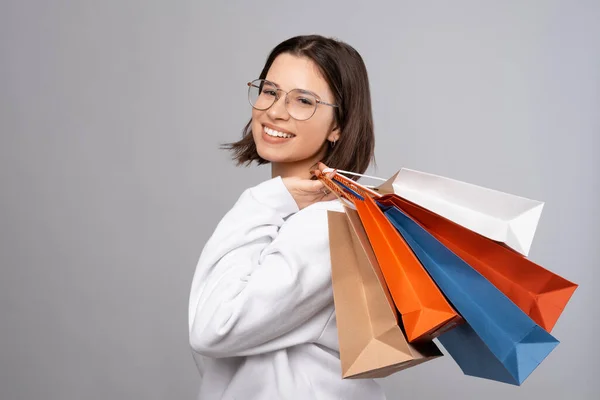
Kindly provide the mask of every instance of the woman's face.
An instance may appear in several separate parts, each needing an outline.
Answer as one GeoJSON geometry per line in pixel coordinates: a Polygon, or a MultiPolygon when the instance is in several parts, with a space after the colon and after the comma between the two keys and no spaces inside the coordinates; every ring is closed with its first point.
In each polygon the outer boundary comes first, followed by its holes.
{"type": "MultiPolygon", "coordinates": [[[[284,163],[300,163],[309,167],[322,159],[325,155],[329,141],[336,141],[339,137],[339,131],[336,126],[334,108],[326,105],[318,105],[316,111],[312,117],[303,121],[296,120],[290,116],[285,106],[285,92],[279,91],[279,99],[268,109],[264,111],[253,109],[252,114],[252,134],[259,156],[273,164],[284,163]]],[[[281,54],[274,61],[265,79],[277,85],[281,89],[286,92],[296,89],[302,89],[315,93],[322,101],[333,104],[334,99],[329,86],[312,60],[287,54],[281,54]]]]}

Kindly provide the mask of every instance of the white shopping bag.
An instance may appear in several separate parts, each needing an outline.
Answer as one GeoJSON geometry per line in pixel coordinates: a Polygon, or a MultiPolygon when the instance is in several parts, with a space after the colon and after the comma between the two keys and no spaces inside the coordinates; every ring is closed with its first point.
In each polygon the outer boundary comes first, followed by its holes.
{"type": "Polygon", "coordinates": [[[406,199],[495,241],[501,242],[518,252],[527,256],[531,246],[544,203],[456,180],[440,176],[404,168],[397,173],[376,189],[381,193],[394,193],[406,199]]]}

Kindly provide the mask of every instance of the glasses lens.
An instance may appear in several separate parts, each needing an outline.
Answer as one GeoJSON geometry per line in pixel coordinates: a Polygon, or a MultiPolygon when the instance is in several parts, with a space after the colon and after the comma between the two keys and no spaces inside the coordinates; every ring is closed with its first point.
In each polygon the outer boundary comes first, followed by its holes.
{"type": "Polygon", "coordinates": [[[287,104],[286,104],[288,112],[294,119],[301,120],[306,120],[312,117],[316,110],[317,104],[317,99],[311,94],[298,89],[295,89],[287,94],[287,104]]]}
{"type": "Polygon", "coordinates": [[[275,101],[277,97],[277,90],[276,86],[271,83],[267,81],[261,80],[255,80],[250,84],[248,94],[249,101],[252,106],[257,109],[261,110],[265,110],[272,106],[275,101]]]}

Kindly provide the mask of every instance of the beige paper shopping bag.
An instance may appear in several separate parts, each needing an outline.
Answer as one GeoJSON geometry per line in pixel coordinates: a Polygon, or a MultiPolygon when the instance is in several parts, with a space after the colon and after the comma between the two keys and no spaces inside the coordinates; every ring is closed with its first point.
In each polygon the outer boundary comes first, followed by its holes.
{"type": "Polygon", "coordinates": [[[399,319],[368,239],[355,210],[345,207],[345,213],[331,211],[328,213],[333,287],[343,378],[381,378],[401,370],[442,356],[441,352],[433,342],[409,344],[399,324],[399,319]]]}

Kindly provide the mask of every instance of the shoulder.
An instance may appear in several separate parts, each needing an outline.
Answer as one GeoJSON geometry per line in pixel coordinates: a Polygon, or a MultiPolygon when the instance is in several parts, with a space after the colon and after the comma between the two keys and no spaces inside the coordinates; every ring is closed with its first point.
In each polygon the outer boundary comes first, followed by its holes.
{"type": "Polygon", "coordinates": [[[328,212],[332,211],[337,212],[344,212],[343,207],[339,200],[333,200],[325,202],[317,202],[289,216],[281,227],[279,233],[284,237],[293,237],[299,248],[307,246],[329,246],[328,212]]]}
{"type": "Polygon", "coordinates": [[[343,206],[337,201],[315,203],[289,216],[280,227],[277,234],[260,256],[264,257],[276,253],[283,255],[286,260],[293,260],[306,273],[310,271],[324,280],[330,279],[330,246],[328,216],[328,212],[333,211],[343,212],[343,206]]]}
{"type": "MultiPolygon", "coordinates": [[[[281,178],[277,177],[263,182],[245,191],[247,195],[266,210],[270,210],[283,219],[279,229],[277,242],[292,240],[299,248],[321,244],[328,245],[328,211],[344,212],[343,206],[339,200],[323,201],[314,203],[307,207],[299,210],[294,199],[285,186],[281,178]]],[[[258,212],[259,208],[253,211],[258,212]]]]}

